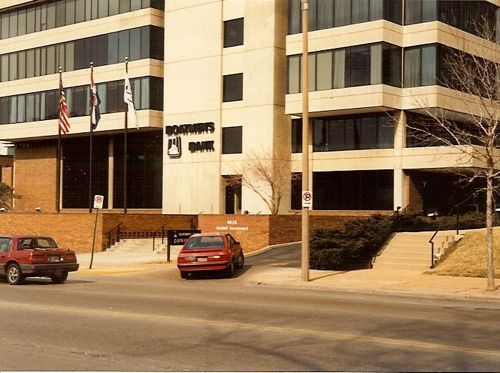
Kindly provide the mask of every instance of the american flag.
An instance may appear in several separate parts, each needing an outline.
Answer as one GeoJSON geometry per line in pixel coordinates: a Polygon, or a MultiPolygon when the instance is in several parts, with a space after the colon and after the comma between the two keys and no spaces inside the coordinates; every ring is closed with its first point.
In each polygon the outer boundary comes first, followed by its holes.
{"type": "Polygon", "coordinates": [[[59,119],[58,123],[60,131],[64,134],[68,134],[70,129],[69,116],[69,112],[66,99],[65,93],[62,82],[62,77],[60,77],[60,89],[59,112],[59,119]]]}
{"type": "Polygon", "coordinates": [[[94,82],[93,75],[93,66],[91,66],[91,75],[90,94],[91,116],[92,130],[95,130],[100,119],[100,114],[99,105],[101,102],[97,92],[96,86],[94,82]]]}

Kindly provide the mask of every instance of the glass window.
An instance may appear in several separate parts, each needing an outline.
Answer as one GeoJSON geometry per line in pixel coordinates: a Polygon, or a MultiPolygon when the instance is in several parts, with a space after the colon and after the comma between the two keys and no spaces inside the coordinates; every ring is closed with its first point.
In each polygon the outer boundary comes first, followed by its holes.
{"type": "Polygon", "coordinates": [[[85,0],[85,21],[88,21],[92,19],[92,1],[90,0],[85,0]]]}
{"type": "Polygon", "coordinates": [[[149,78],[142,78],[141,81],[141,97],[140,108],[143,109],[149,109],[150,107],[150,99],[149,101],[150,95],[150,86],[149,82],[150,82],[149,78]]]}
{"type": "Polygon", "coordinates": [[[295,56],[288,56],[288,94],[292,94],[301,92],[301,82],[300,78],[301,62],[301,58],[300,54],[295,56]]]}
{"type": "Polygon", "coordinates": [[[308,0],[308,27],[309,31],[313,31],[317,29],[317,0],[308,0]]]}
{"type": "Polygon", "coordinates": [[[24,9],[22,9],[18,11],[18,35],[22,35],[26,34],[26,21],[27,23],[26,16],[26,10],[24,9]]]}
{"type": "Polygon", "coordinates": [[[351,5],[350,0],[336,0],[335,3],[335,26],[339,26],[348,25],[351,21],[351,5]]]}
{"type": "Polygon", "coordinates": [[[119,1],[121,0],[109,0],[109,15],[111,16],[119,14],[119,1]]]}
{"type": "Polygon", "coordinates": [[[317,29],[323,29],[332,28],[334,24],[334,18],[333,20],[334,12],[334,0],[318,0],[317,6],[318,10],[317,21],[317,29]]]}
{"type": "Polygon", "coordinates": [[[141,9],[141,0],[131,0],[131,11],[133,11],[141,9]]]}
{"type": "Polygon", "coordinates": [[[125,57],[128,57],[130,53],[129,46],[129,30],[123,30],[118,33],[119,35],[119,58],[118,62],[120,62],[120,63],[125,61],[125,57]]]}
{"type": "Polygon", "coordinates": [[[401,87],[401,48],[397,46],[391,45],[387,43],[383,43],[383,52],[382,74],[383,84],[385,84],[397,87],[401,87]]]}
{"type": "Polygon", "coordinates": [[[46,54],[47,52],[46,59],[46,73],[48,74],[52,74],[56,72],[56,56],[55,52],[56,50],[54,45],[46,47],[46,54]]]}
{"type": "Polygon", "coordinates": [[[17,12],[14,11],[9,14],[9,37],[12,37],[17,36],[17,29],[18,23],[17,12]]]}
{"type": "Polygon", "coordinates": [[[334,88],[345,88],[345,58],[346,52],[345,48],[340,50],[335,50],[334,53],[334,88]]]}
{"type": "Polygon", "coordinates": [[[360,129],[359,149],[372,149],[377,148],[377,117],[365,117],[358,120],[359,129],[360,129]]]}
{"type": "Polygon", "coordinates": [[[385,19],[392,22],[397,24],[401,24],[402,12],[402,1],[400,0],[384,0],[384,19],[385,19]]]}
{"type": "Polygon", "coordinates": [[[35,76],[40,76],[41,74],[41,48],[37,48],[35,51],[35,65],[34,63],[35,71],[35,76]]]}
{"type": "Polygon", "coordinates": [[[10,108],[9,113],[10,111],[9,123],[17,123],[17,96],[14,96],[10,97],[10,108]]]}
{"type": "Polygon", "coordinates": [[[150,27],[141,27],[141,59],[149,58],[150,56],[150,27]]]}
{"type": "Polygon", "coordinates": [[[76,1],[75,12],[75,23],[79,23],[85,21],[85,11],[86,13],[85,5],[86,1],[84,0],[78,0],[76,1]]]}
{"type": "Polygon", "coordinates": [[[437,20],[437,1],[435,0],[424,0],[422,4],[422,22],[426,22],[433,21],[437,20]]]}
{"type": "Polygon", "coordinates": [[[25,95],[21,95],[17,96],[17,122],[20,123],[24,122],[26,121],[25,110],[25,95]]]}
{"type": "MultiPolygon", "coordinates": [[[[101,1],[97,0],[91,0],[92,1],[91,12],[91,19],[97,19],[98,17],[98,3],[101,1]]],[[[110,4],[111,2],[111,0],[110,0],[110,4]]]]}
{"type": "Polygon", "coordinates": [[[294,34],[301,33],[301,0],[288,0],[288,34],[294,34]]]}
{"type": "Polygon", "coordinates": [[[349,48],[346,57],[345,68],[346,66],[346,86],[348,87],[366,85],[370,84],[370,69],[371,65],[370,56],[370,46],[358,46],[349,48]]]}
{"type": "Polygon", "coordinates": [[[404,87],[415,87],[420,85],[420,60],[421,48],[412,48],[410,49],[406,49],[404,53],[404,87]]]}
{"type": "Polygon", "coordinates": [[[235,74],[227,75],[223,76],[223,102],[239,101],[243,99],[243,73],[235,74]]]}
{"type": "Polygon", "coordinates": [[[26,97],[26,120],[27,122],[31,122],[35,120],[35,105],[34,94],[27,94],[26,97]]]}
{"type": "Polygon", "coordinates": [[[224,22],[224,47],[231,47],[236,46],[243,45],[244,39],[244,18],[239,18],[237,19],[229,20],[224,22]]]}
{"type": "Polygon", "coordinates": [[[292,149],[292,153],[301,153],[302,151],[302,120],[300,119],[292,119],[292,125],[291,130],[292,132],[291,137],[292,149]]]}
{"type": "Polygon", "coordinates": [[[370,50],[371,56],[370,54],[371,66],[370,71],[371,73],[370,84],[374,85],[382,83],[382,44],[378,43],[371,46],[370,50]]]}
{"type": "Polygon", "coordinates": [[[35,18],[35,7],[32,7],[27,10],[26,27],[26,33],[31,33],[35,32],[35,23],[36,25],[35,18]]]}
{"type": "Polygon", "coordinates": [[[5,39],[9,37],[9,14],[7,13],[1,15],[1,39],[5,39]]]}
{"type": "Polygon", "coordinates": [[[431,85],[436,84],[436,46],[432,45],[430,46],[426,46],[422,48],[421,55],[422,60],[421,63],[421,70],[422,74],[421,79],[421,85],[425,86],[426,85],[431,85]]]}
{"type": "Polygon", "coordinates": [[[222,154],[237,154],[242,153],[242,129],[241,125],[236,127],[227,127],[222,129],[222,154]]]}
{"type": "Polygon", "coordinates": [[[317,90],[324,90],[332,88],[333,80],[333,55],[332,51],[323,52],[317,53],[317,90]]]}
{"type": "Polygon", "coordinates": [[[67,42],[65,46],[65,71],[72,71],[75,69],[74,62],[75,53],[74,48],[74,43],[72,42],[67,42]]]}
{"type": "Polygon", "coordinates": [[[109,10],[108,5],[109,5],[108,1],[100,1],[99,4],[98,13],[98,17],[101,18],[107,17],[109,13],[109,10]]]}
{"type": "Polygon", "coordinates": [[[141,38],[141,30],[140,28],[136,28],[131,30],[130,31],[130,47],[129,60],[133,61],[134,60],[139,60],[141,57],[141,44],[140,46],[141,38]]]}
{"type": "Polygon", "coordinates": [[[42,6],[42,18],[41,25],[43,31],[44,29],[44,19],[45,18],[46,22],[46,27],[45,29],[51,29],[56,27],[56,4],[57,3],[53,2],[47,4],[46,13],[44,17],[44,8],[42,6]]]}
{"type": "Polygon", "coordinates": [[[316,54],[309,54],[308,57],[308,89],[311,93],[311,91],[316,91],[316,54]]]}
{"type": "Polygon", "coordinates": [[[383,0],[370,0],[370,20],[378,20],[383,18],[383,0]]]}
{"type": "Polygon", "coordinates": [[[118,33],[116,32],[108,34],[108,49],[107,53],[108,57],[108,64],[114,64],[118,62],[118,33]]]}
{"type": "Polygon", "coordinates": [[[130,11],[130,0],[120,0],[119,7],[119,12],[121,13],[125,13],[130,11]]]}
{"type": "Polygon", "coordinates": [[[56,4],[55,16],[56,18],[56,23],[55,27],[61,27],[65,25],[65,4],[64,0],[59,0],[56,4]]]}
{"type": "Polygon", "coordinates": [[[58,72],[60,66],[65,72],[65,44],[63,43],[56,45],[56,72],[58,72]]]}
{"type": "Polygon", "coordinates": [[[66,16],[66,25],[70,25],[75,23],[75,0],[66,0],[66,10],[65,8],[66,16]]]}
{"type": "Polygon", "coordinates": [[[410,1],[406,0],[405,3],[405,24],[409,25],[417,23],[422,22],[422,0],[412,0],[410,1]]]}
{"type": "Polygon", "coordinates": [[[356,23],[367,22],[369,19],[369,0],[352,0],[352,23],[356,23]]]}
{"type": "Polygon", "coordinates": [[[9,80],[16,80],[17,78],[17,53],[10,53],[9,56],[9,80]]]}
{"type": "Polygon", "coordinates": [[[9,80],[9,55],[6,54],[1,56],[1,81],[4,82],[5,82],[9,80]]]}
{"type": "Polygon", "coordinates": [[[22,52],[18,52],[18,75],[17,79],[22,79],[26,78],[26,51],[20,51],[22,52]]]}
{"type": "Polygon", "coordinates": [[[36,50],[32,49],[26,52],[26,76],[27,78],[31,78],[35,76],[35,51],[36,50]]]}
{"type": "Polygon", "coordinates": [[[8,124],[9,122],[9,114],[10,98],[8,97],[0,97],[0,124],[8,124]]]}

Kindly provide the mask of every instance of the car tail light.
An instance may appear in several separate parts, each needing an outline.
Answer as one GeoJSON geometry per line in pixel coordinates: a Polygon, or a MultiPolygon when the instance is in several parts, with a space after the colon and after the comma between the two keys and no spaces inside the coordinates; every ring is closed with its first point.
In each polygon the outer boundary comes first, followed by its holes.
{"type": "Polygon", "coordinates": [[[184,257],[180,257],[177,259],[181,262],[189,262],[196,261],[196,257],[194,256],[188,256],[184,257]]]}
{"type": "Polygon", "coordinates": [[[32,253],[30,256],[31,263],[44,263],[46,261],[46,257],[43,255],[39,255],[32,253]]]}

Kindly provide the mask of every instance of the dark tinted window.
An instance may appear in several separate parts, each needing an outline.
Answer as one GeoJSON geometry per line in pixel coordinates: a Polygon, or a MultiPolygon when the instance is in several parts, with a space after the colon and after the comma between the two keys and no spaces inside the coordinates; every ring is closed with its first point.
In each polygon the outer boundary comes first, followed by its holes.
{"type": "Polygon", "coordinates": [[[237,19],[229,20],[224,22],[224,47],[231,47],[241,45],[243,45],[244,39],[244,18],[239,18],[237,19]]]}
{"type": "Polygon", "coordinates": [[[227,127],[223,128],[222,137],[223,146],[222,147],[222,154],[233,154],[242,153],[242,126],[237,127],[227,127]]]}
{"type": "Polygon", "coordinates": [[[243,73],[229,75],[223,76],[223,102],[239,101],[243,99],[243,73]]]}

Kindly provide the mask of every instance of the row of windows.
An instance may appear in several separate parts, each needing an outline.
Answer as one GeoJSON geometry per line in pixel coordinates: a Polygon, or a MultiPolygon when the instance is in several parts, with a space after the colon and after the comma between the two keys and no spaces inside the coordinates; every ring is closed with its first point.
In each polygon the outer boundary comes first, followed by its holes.
{"type": "MultiPolygon", "coordinates": [[[[462,90],[465,88],[456,83],[450,75],[449,62],[461,52],[440,44],[430,44],[407,48],[404,48],[403,61],[401,61],[401,48],[385,43],[381,43],[333,50],[314,52],[309,54],[309,90],[313,91],[376,84],[383,84],[406,88],[431,85],[439,85],[458,90],[462,90]],[[401,84],[401,70],[403,66],[403,84],[401,84]]],[[[288,56],[288,94],[301,93],[301,55],[288,56]]],[[[496,77],[493,70],[490,77],[496,77]]],[[[464,61],[469,56],[465,54],[464,61]]],[[[494,69],[493,62],[490,67],[494,69]]]]}
{"type": "Polygon", "coordinates": [[[0,81],[3,82],[57,73],[59,65],[66,72],[80,69],[89,68],[90,62],[94,62],[94,66],[100,66],[122,62],[128,57],[130,61],[148,58],[163,60],[163,47],[164,29],[153,26],[145,26],[141,27],[77,40],[48,46],[0,55],[0,81]]]}
{"type": "MultiPolygon", "coordinates": [[[[59,90],[46,91],[6,97],[0,97],[0,124],[9,124],[56,119],[58,115],[59,90]]],[[[135,106],[137,110],[146,109],[163,111],[163,79],[154,77],[131,78],[135,106]]],[[[97,89],[101,102],[99,106],[101,113],[125,112],[127,106],[123,101],[124,82],[121,80],[97,84],[97,89]]],[[[65,90],[71,117],[85,116],[89,114],[89,85],[67,88],[65,90]]]]}
{"type": "Polygon", "coordinates": [[[498,7],[488,1],[480,0],[463,0],[459,1],[453,0],[405,0],[405,24],[413,24],[437,20],[473,34],[484,36],[488,34],[494,35],[495,25],[500,19],[500,11],[498,7]]]}
{"type": "MultiPolygon", "coordinates": [[[[412,24],[438,20],[468,32],[478,34],[478,27],[487,26],[490,31],[494,31],[500,17],[498,7],[487,1],[479,0],[359,0],[309,0],[308,23],[309,31],[318,30],[383,19],[402,25],[402,13],[404,8],[404,24],[412,24]]],[[[301,33],[301,0],[290,0],[288,14],[289,23],[288,34],[294,34],[301,33]]]]}
{"type": "MultiPolygon", "coordinates": [[[[375,44],[365,45],[332,50],[309,53],[309,71],[308,82],[310,91],[349,87],[374,84],[385,84],[395,86],[400,86],[401,48],[387,43],[379,43],[375,44]]],[[[288,93],[301,93],[301,55],[288,56],[288,93]]]]}
{"type": "MultiPolygon", "coordinates": [[[[308,27],[309,31],[318,30],[383,19],[391,21],[401,25],[401,0],[309,0],[308,23],[308,27]]],[[[291,0],[289,3],[288,15],[289,23],[288,34],[302,33],[301,4],[301,0],[291,0]]]]}
{"type": "MultiPolygon", "coordinates": [[[[313,151],[318,152],[352,150],[367,149],[377,149],[392,148],[394,143],[394,122],[392,118],[386,114],[371,114],[369,115],[357,115],[337,117],[332,117],[316,118],[312,120],[313,142],[313,151]]],[[[292,153],[298,153],[302,151],[302,119],[294,119],[292,122],[292,153]]]]}
{"type": "Polygon", "coordinates": [[[46,30],[91,20],[115,15],[145,8],[152,7],[157,9],[164,10],[164,1],[160,0],[59,0],[55,1],[49,1],[42,4],[36,4],[27,6],[23,8],[0,13],[0,39],[4,39],[46,30]]]}

